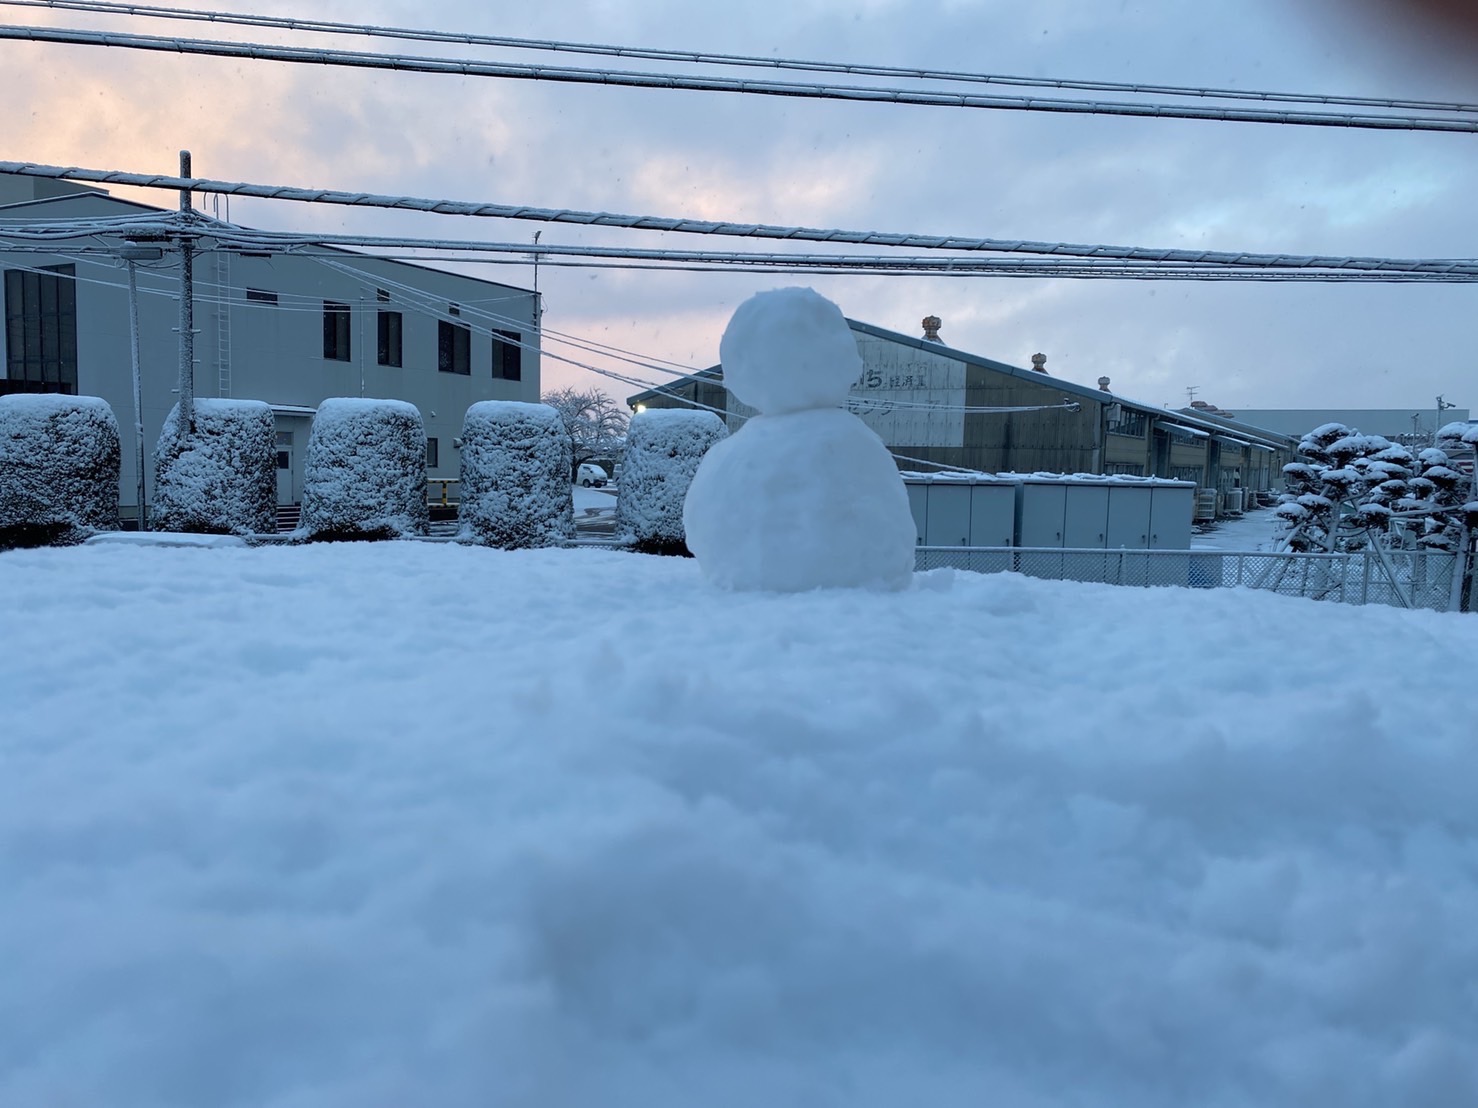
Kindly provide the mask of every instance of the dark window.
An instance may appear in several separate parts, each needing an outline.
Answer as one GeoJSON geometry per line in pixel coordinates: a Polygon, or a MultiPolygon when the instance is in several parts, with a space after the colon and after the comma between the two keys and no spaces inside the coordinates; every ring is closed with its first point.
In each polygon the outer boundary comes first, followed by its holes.
{"type": "Polygon", "coordinates": [[[448,308],[448,314],[454,317],[460,317],[460,306],[455,303],[449,303],[448,308]]]}
{"type": "Polygon", "coordinates": [[[492,344],[492,376],[496,379],[515,381],[521,381],[521,333],[514,331],[494,330],[492,344]]]}
{"type": "Polygon", "coordinates": [[[470,375],[470,330],[467,326],[455,324],[445,321],[439,321],[438,334],[438,369],[442,372],[470,375]]]}
{"type": "Polygon", "coordinates": [[[274,305],[279,304],[279,298],[277,293],[270,291],[248,288],[246,291],[246,298],[248,301],[274,305]]]}
{"type": "Polygon", "coordinates": [[[14,270],[5,272],[5,322],[7,375],[10,380],[34,383],[37,391],[76,394],[78,381],[75,265],[62,265],[37,272],[14,270]]]}
{"type": "Polygon", "coordinates": [[[280,470],[287,470],[291,468],[291,463],[290,452],[286,450],[279,450],[277,453],[277,468],[280,470]]]}
{"type": "Polygon", "coordinates": [[[378,302],[386,303],[390,302],[390,294],[386,289],[376,289],[376,298],[378,302]]]}
{"type": "Polygon", "coordinates": [[[397,367],[402,366],[402,314],[398,312],[382,310],[378,313],[378,364],[397,367]]]}
{"type": "Polygon", "coordinates": [[[439,464],[439,442],[438,438],[432,437],[427,439],[426,456],[426,465],[428,469],[437,467],[439,464]]]}
{"type": "Polygon", "coordinates": [[[333,360],[350,361],[350,340],[351,310],[349,305],[331,301],[324,301],[323,326],[323,358],[333,360]]]}
{"type": "Polygon", "coordinates": [[[1107,421],[1107,429],[1109,433],[1134,437],[1143,438],[1146,432],[1147,418],[1146,413],[1120,408],[1118,416],[1107,421]]]}

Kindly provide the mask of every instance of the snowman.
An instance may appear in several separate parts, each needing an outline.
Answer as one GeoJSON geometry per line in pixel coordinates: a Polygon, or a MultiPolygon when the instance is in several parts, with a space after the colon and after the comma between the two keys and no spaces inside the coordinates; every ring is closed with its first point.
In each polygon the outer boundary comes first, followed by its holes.
{"type": "Polygon", "coordinates": [[[915,560],[916,529],[900,474],[881,439],[845,407],[850,387],[863,370],[855,338],[839,307],[809,288],[786,288],[758,294],[739,306],[721,339],[720,352],[725,385],[742,402],[759,410],[737,433],[713,446],[704,457],[687,492],[683,516],[687,543],[707,579],[735,590],[799,591],[832,587],[900,589],[910,584],[915,560]]]}

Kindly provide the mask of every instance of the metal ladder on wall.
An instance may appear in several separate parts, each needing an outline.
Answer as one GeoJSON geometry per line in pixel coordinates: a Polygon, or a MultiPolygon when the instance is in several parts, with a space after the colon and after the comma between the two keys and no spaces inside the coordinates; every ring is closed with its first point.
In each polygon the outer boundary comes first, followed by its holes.
{"type": "Polygon", "coordinates": [[[216,250],[215,255],[216,336],[217,340],[216,360],[218,377],[218,396],[224,398],[231,397],[231,314],[230,257],[228,251],[216,250]]]}

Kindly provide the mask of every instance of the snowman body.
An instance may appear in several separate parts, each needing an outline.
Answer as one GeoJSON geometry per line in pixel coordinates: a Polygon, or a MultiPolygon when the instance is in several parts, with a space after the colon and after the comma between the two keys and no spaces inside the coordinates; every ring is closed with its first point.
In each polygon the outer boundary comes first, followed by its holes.
{"type": "Polygon", "coordinates": [[[713,583],[738,590],[801,591],[818,588],[901,589],[911,583],[917,533],[902,481],[885,445],[862,421],[844,409],[849,388],[861,373],[861,360],[850,328],[836,305],[808,289],[781,289],[753,297],[737,310],[720,344],[726,385],[742,401],[760,410],[738,432],[709,449],[692,481],[683,507],[687,544],[713,583]]]}

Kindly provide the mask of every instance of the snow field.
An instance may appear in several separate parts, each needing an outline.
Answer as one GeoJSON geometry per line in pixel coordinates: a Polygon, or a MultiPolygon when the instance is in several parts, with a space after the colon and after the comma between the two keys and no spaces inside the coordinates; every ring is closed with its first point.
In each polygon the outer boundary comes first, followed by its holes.
{"type": "Polygon", "coordinates": [[[741,1105],[1450,1106],[1478,1101],[1478,815],[1470,797],[1478,766],[1462,665],[1478,655],[1478,623],[1463,616],[1331,605],[1232,591],[1142,590],[935,571],[902,592],[728,593],[704,584],[694,562],[590,550],[499,551],[448,544],[381,543],[201,549],[104,545],[0,554],[0,635],[9,646],[0,747],[0,1103],[241,1106],[741,1105]]]}

